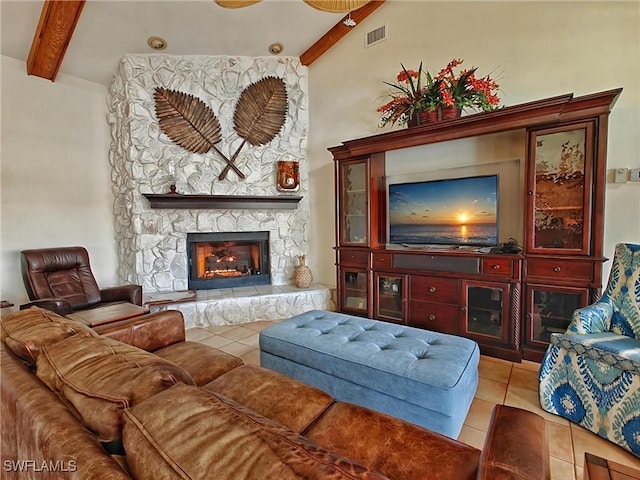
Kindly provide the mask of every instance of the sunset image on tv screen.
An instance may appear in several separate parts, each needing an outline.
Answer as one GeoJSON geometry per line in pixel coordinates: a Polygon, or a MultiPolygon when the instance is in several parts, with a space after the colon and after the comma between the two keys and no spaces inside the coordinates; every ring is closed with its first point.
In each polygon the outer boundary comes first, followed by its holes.
{"type": "Polygon", "coordinates": [[[496,245],[498,238],[497,211],[498,175],[395,184],[389,185],[389,243],[466,245],[485,246],[496,245]]]}

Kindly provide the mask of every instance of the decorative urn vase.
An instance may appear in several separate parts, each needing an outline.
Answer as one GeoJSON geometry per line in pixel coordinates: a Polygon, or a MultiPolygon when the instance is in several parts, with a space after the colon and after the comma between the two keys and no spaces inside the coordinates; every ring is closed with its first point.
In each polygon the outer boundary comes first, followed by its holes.
{"type": "Polygon", "coordinates": [[[297,288],[309,288],[313,280],[313,276],[310,268],[306,264],[306,255],[297,256],[299,264],[295,269],[294,276],[294,282],[297,288]]]}

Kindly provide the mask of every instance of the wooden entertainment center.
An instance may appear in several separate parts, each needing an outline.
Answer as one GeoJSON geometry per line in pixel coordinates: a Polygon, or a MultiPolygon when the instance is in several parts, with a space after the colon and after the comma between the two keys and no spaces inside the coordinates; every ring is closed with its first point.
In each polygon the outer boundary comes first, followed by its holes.
{"type": "Polygon", "coordinates": [[[482,353],[514,361],[529,360],[540,361],[547,347],[550,333],[565,331],[575,309],[589,304],[600,295],[602,283],[604,203],[605,198],[608,116],[622,88],[574,98],[569,94],[432,124],[424,125],[348,141],[329,149],[335,160],[336,215],[336,250],[338,309],[343,312],[471,338],[478,342],[482,353]],[[526,177],[522,202],[524,226],[518,241],[524,248],[520,254],[480,253],[477,248],[416,248],[389,244],[387,237],[387,204],[386,155],[391,151],[447,141],[465,139],[515,130],[525,131],[525,159],[526,177]]]}

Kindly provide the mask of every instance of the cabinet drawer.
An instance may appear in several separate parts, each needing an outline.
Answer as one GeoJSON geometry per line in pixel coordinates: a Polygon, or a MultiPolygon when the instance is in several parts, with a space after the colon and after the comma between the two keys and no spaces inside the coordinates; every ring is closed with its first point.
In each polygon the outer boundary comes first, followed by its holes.
{"type": "Polygon", "coordinates": [[[411,301],[409,314],[408,325],[416,327],[441,332],[453,334],[458,334],[458,307],[453,305],[448,305],[418,301],[411,301]]]}
{"type": "Polygon", "coordinates": [[[390,268],[392,265],[392,254],[373,254],[373,269],[384,268],[390,268]]]}
{"type": "Polygon", "coordinates": [[[341,265],[360,266],[368,267],[369,252],[363,251],[352,251],[340,250],[339,255],[339,262],[341,265]]]}
{"type": "Polygon", "coordinates": [[[411,275],[411,299],[443,303],[458,304],[458,282],[456,279],[411,275]]]}
{"type": "Polygon", "coordinates": [[[590,262],[552,260],[554,259],[537,260],[531,259],[527,261],[527,276],[554,278],[565,279],[592,280],[593,264],[590,262]]]}
{"type": "Polygon", "coordinates": [[[482,271],[484,275],[489,275],[510,276],[512,271],[512,261],[509,259],[501,259],[492,258],[488,259],[482,259],[482,271]]]}

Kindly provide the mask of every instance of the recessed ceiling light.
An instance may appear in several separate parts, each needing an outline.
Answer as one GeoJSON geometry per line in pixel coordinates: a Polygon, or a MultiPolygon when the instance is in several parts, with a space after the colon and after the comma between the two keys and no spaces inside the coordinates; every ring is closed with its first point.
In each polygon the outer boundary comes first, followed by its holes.
{"type": "Polygon", "coordinates": [[[155,50],[163,50],[167,48],[167,42],[163,38],[155,36],[153,36],[148,38],[147,42],[148,46],[155,50]]]}
{"type": "Polygon", "coordinates": [[[276,55],[281,53],[284,49],[283,45],[280,43],[272,43],[268,48],[269,52],[272,54],[276,55]]]}

